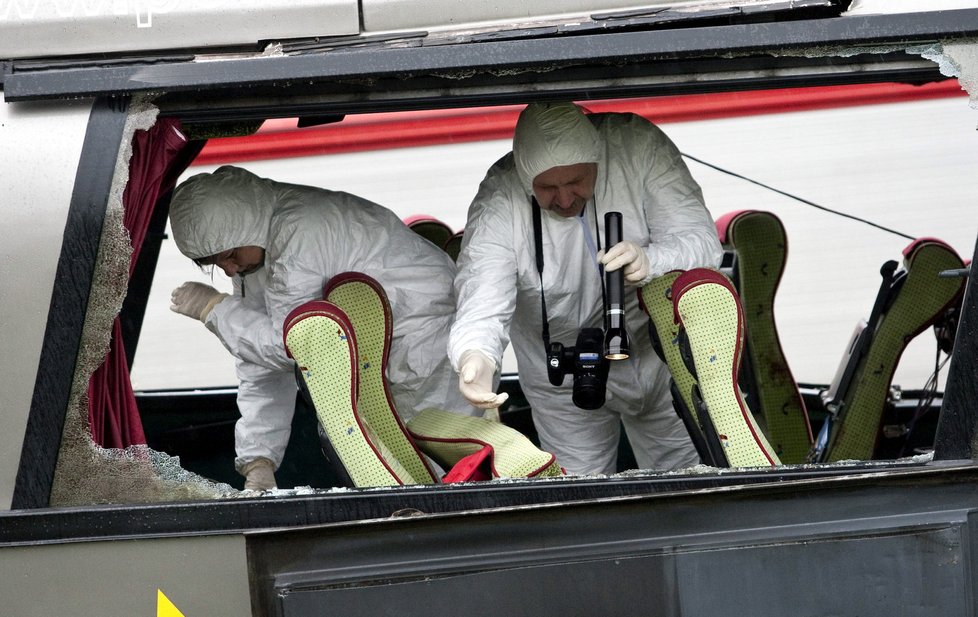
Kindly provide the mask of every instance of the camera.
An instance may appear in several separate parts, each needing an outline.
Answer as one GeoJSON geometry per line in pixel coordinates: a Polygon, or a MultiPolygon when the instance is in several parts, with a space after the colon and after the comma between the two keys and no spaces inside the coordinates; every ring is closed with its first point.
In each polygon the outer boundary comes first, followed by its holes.
{"type": "Polygon", "coordinates": [[[555,386],[561,385],[569,372],[573,375],[573,385],[572,400],[577,407],[589,410],[597,409],[604,405],[609,364],[603,353],[604,341],[604,331],[599,328],[582,328],[579,333],[574,347],[566,348],[560,343],[551,343],[547,350],[547,369],[550,383],[555,386]]]}
{"type": "MultiPolygon", "coordinates": [[[[624,320],[624,279],[622,269],[602,274],[602,301],[605,311],[605,328],[584,328],[580,330],[574,347],[566,348],[560,343],[551,343],[545,298],[543,288],[543,257],[540,207],[535,197],[531,197],[537,270],[541,278],[542,336],[546,352],[548,379],[553,386],[562,385],[568,372],[573,375],[572,400],[575,406],[588,410],[598,409],[604,405],[606,394],[606,384],[611,360],[623,360],[629,358],[629,342],[624,320]]],[[[618,212],[608,212],[605,216],[606,245],[609,249],[622,241],[622,215],[618,212]]],[[[595,211],[595,228],[598,223],[595,211]]],[[[591,251],[596,252],[592,244],[591,251]]]]}

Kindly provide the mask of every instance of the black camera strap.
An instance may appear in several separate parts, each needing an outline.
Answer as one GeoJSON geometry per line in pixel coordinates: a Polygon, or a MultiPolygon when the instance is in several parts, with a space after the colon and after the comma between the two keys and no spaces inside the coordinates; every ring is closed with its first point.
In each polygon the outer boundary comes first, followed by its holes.
{"type": "Polygon", "coordinates": [[[542,232],[541,209],[535,197],[531,195],[534,236],[536,265],[540,280],[540,287],[542,314],[542,336],[545,347],[545,351],[549,350],[550,342],[549,323],[543,286],[543,278],[544,258],[542,238],[542,232]]]}
{"type": "MultiPolygon", "coordinates": [[[[550,343],[549,320],[546,305],[543,280],[544,258],[542,235],[541,209],[534,195],[531,195],[533,227],[536,265],[540,280],[540,286],[542,317],[542,338],[545,345],[545,351],[549,351],[550,343]]],[[[596,204],[594,210],[596,243],[598,252],[601,250],[596,204]]],[[[605,302],[605,287],[602,266],[598,265],[602,294],[602,302],[605,302]]]]}

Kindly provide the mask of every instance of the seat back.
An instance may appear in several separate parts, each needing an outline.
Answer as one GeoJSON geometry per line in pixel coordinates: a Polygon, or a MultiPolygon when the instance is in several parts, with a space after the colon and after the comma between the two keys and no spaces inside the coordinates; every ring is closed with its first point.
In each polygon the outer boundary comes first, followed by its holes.
{"type": "Polygon", "coordinates": [[[781,220],[769,211],[745,210],[725,214],[716,223],[721,243],[730,255],[731,276],[745,310],[746,331],[745,358],[741,381],[749,401],[774,448],[784,463],[803,463],[811,450],[813,439],[807,410],[785,356],[777,330],[774,312],[774,301],[786,264],[788,249],[787,235],[781,220]]]}
{"type": "Polygon", "coordinates": [[[324,298],[346,312],[356,334],[360,390],[357,402],[358,412],[379,440],[407,471],[407,475],[399,478],[405,484],[425,484],[437,482],[437,476],[428,465],[420,451],[411,439],[398,414],[387,384],[386,369],[388,361],[393,322],[389,301],[380,283],[365,274],[352,272],[338,275],[329,280],[324,289],[324,298]]]}
{"type": "Polygon", "coordinates": [[[702,432],[702,427],[696,414],[693,393],[696,380],[682,357],[679,341],[680,326],[675,320],[675,312],[672,297],[672,285],[683,272],[676,269],[653,279],[639,290],[638,295],[641,308],[649,317],[649,333],[653,347],[670,372],[673,403],[677,413],[682,420],[704,464],[716,465],[702,432]]]}
{"type": "Polygon", "coordinates": [[[739,377],[745,345],[744,314],[738,295],[727,277],[717,270],[698,268],[683,272],[675,271],[654,279],[640,291],[641,306],[650,317],[650,333],[657,351],[669,367],[672,377],[673,402],[703,462],[716,467],[747,467],[779,465],[781,461],[754,416],[739,387],[739,377]]]}
{"type": "Polygon", "coordinates": [[[358,407],[361,384],[358,367],[360,361],[354,328],[347,315],[341,308],[329,302],[320,300],[303,303],[287,316],[283,330],[285,349],[296,362],[300,390],[316,412],[323,451],[338,477],[348,486],[362,487],[394,485],[412,483],[410,474],[390,451],[358,407]]]}
{"type": "Polygon", "coordinates": [[[683,273],[673,283],[672,294],[676,321],[680,326],[679,344],[687,365],[697,382],[692,395],[700,423],[717,463],[725,461],[732,467],[772,466],[782,464],[746,401],[738,383],[745,343],[744,311],[737,292],[728,278],[716,270],[697,267],[683,273]]]}
{"type": "Polygon", "coordinates": [[[854,334],[832,386],[823,396],[829,416],[817,442],[814,460],[830,462],[851,459],[872,459],[880,433],[883,413],[889,397],[892,378],[904,349],[914,337],[943,318],[949,308],[959,302],[965,286],[965,279],[958,277],[942,277],[941,272],[963,268],[963,261],[951,247],[937,239],[923,238],[914,241],[903,250],[903,268],[899,270],[896,262],[887,262],[881,270],[882,283],[869,318],[854,334]]]}
{"type": "Polygon", "coordinates": [[[460,230],[452,235],[444,244],[444,249],[454,261],[457,261],[461,248],[464,230],[460,230]]]}
{"type": "Polygon", "coordinates": [[[414,215],[404,220],[405,224],[414,232],[426,239],[439,248],[444,249],[445,245],[453,235],[452,229],[445,223],[434,217],[423,215],[414,215]]]}
{"type": "MultiPolygon", "coordinates": [[[[285,322],[283,335],[287,352],[296,362],[300,388],[318,417],[323,452],[347,486],[362,487],[437,483],[441,482],[424,453],[448,468],[485,448],[483,459],[490,470],[484,478],[553,476],[563,474],[553,455],[537,449],[526,437],[510,427],[482,418],[469,417],[436,409],[424,409],[412,419],[412,433],[401,421],[385,378],[392,333],[392,314],[386,294],[379,282],[362,273],[343,273],[329,280],[324,289],[325,300],[305,303],[291,312],[285,322]]],[[[451,477],[479,478],[470,474],[455,474],[451,477]]]]}

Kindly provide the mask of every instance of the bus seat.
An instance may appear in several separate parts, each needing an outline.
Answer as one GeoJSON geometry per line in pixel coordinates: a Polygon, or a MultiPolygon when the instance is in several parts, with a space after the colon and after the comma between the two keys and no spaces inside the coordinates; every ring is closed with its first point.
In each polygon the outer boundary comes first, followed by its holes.
{"type": "Polygon", "coordinates": [[[410,438],[394,407],[387,383],[386,372],[393,326],[391,309],[386,294],[379,282],[362,273],[344,273],[330,279],[324,289],[325,300],[334,304],[344,311],[352,323],[359,361],[357,365],[360,385],[357,407],[368,427],[379,442],[392,451],[394,456],[408,470],[408,476],[398,475],[404,484],[436,483],[436,476],[410,438]]]}
{"type": "Polygon", "coordinates": [[[687,366],[696,381],[692,394],[696,411],[716,461],[725,460],[731,467],[751,467],[780,465],[781,461],[758,424],[740,388],[739,377],[746,339],[744,311],[737,292],[728,278],[718,271],[704,268],[695,268],[682,273],[673,283],[672,294],[675,322],[680,325],[678,345],[687,366]]]}
{"type": "MultiPolygon", "coordinates": [[[[364,274],[350,272],[331,278],[324,290],[325,300],[308,302],[294,309],[285,320],[283,335],[287,352],[297,363],[297,379],[303,396],[317,414],[322,451],[345,486],[361,487],[440,483],[440,479],[424,455],[434,442],[432,458],[440,463],[459,463],[475,444],[489,448],[486,454],[494,477],[526,477],[558,475],[562,472],[551,454],[542,452],[515,429],[481,418],[471,418],[431,408],[419,414],[418,434],[425,436],[420,445],[398,416],[388,387],[386,373],[392,327],[392,315],[385,291],[377,281],[364,274]],[[454,461],[450,454],[460,454],[454,461]]],[[[456,471],[453,477],[477,479],[456,471]]]]}
{"type": "Polygon", "coordinates": [[[673,402],[703,462],[716,467],[747,467],[780,465],[780,461],[754,417],[741,391],[738,381],[744,347],[744,314],[738,295],[727,277],[715,270],[699,268],[684,272],[674,271],[654,279],[640,291],[641,306],[650,317],[650,333],[656,350],[669,367],[672,377],[673,402]]]}
{"type": "Polygon", "coordinates": [[[564,475],[554,455],[539,449],[523,434],[501,423],[480,417],[471,417],[431,408],[423,410],[406,423],[408,430],[421,449],[443,467],[450,470],[445,478],[445,482],[501,478],[521,478],[550,477],[564,475]],[[483,471],[477,475],[471,472],[465,463],[467,458],[483,471]]]}
{"type": "Polygon", "coordinates": [[[415,215],[404,219],[405,224],[416,233],[429,241],[437,247],[444,249],[446,244],[453,235],[452,229],[445,223],[434,217],[423,215],[415,215]]]}
{"type": "Polygon", "coordinates": [[[452,235],[444,244],[444,249],[454,261],[457,261],[459,253],[460,253],[464,230],[460,230],[452,235]]]}
{"type": "Polygon", "coordinates": [[[713,458],[702,431],[702,427],[696,414],[692,394],[696,381],[681,357],[679,345],[679,326],[674,319],[674,308],[672,298],[672,287],[675,280],[681,275],[682,271],[674,270],[653,279],[639,290],[639,300],[642,310],[649,315],[649,334],[655,351],[670,370],[673,405],[684,424],[703,462],[708,465],[719,466],[713,458]]]}
{"type": "Polygon", "coordinates": [[[343,484],[351,487],[402,485],[409,474],[392,455],[386,461],[384,452],[358,406],[359,389],[358,358],[353,327],[344,311],[333,304],[325,301],[310,301],[299,306],[288,315],[284,329],[284,343],[289,354],[296,362],[297,380],[302,394],[317,415],[320,440],[324,455],[343,484]]]}
{"type": "Polygon", "coordinates": [[[774,301],[785,267],[788,245],[785,229],[779,218],[770,212],[755,210],[743,210],[725,214],[716,221],[719,238],[726,251],[729,274],[738,292],[745,311],[746,339],[742,386],[776,452],[785,464],[804,463],[812,447],[812,432],[806,407],[790,369],[778,336],[774,313],[774,301]]]}
{"type": "Polygon", "coordinates": [[[886,262],[881,269],[881,285],[869,317],[857,326],[831,386],[821,394],[829,414],[816,442],[812,457],[814,462],[834,462],[844,460],[864,460],[872,458],[880,435],[883,412],[888,402],[893,375],[906,345],[921,332],[943,319],[949,309],[959,302],[964,290],[965,279],[939,276],[943,271],[962,269],[965,263],[952,248],[940,240],[931,238],[913,240],[903,251],[903,269],[893,260],[886,262]]]}

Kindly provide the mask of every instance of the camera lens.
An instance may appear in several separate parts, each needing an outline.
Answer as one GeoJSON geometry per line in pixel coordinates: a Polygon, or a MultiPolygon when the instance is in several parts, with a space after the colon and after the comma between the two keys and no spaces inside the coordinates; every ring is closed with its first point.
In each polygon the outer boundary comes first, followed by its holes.
{"type": "Polygon", "coordinates": [[[603,380],[596,374],[575,375],[572,399],[575,405],[580,408],[588,410],[592,410],[600,408],[604,404],[605,396],[605,385],[603,380]]]}

